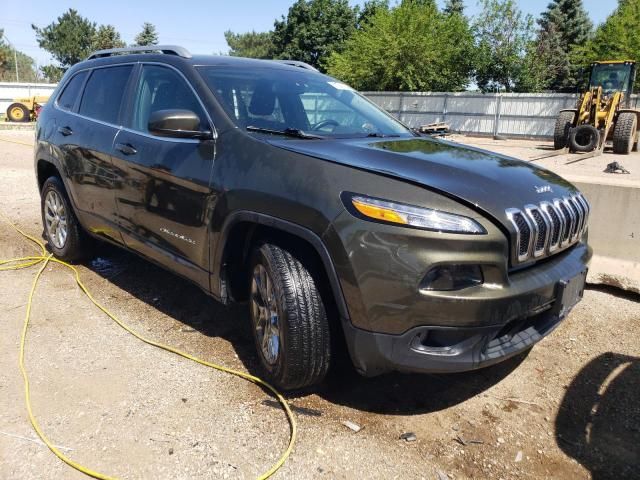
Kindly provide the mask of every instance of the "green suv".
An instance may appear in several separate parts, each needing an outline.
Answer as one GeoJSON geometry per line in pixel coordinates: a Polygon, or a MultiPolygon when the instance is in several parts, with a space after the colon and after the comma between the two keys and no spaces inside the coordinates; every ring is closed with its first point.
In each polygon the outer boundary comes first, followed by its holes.
{"type": "Polygon", "coordinates": [[[346,344],[356,370],[369,377],[389,371],[448,372],[474,369],[497,363],[531,347],[555,328],[582,296],[591,249],[586,245],[589,204],[573,185],[543,168],[497,154],[417,134],[346,85],[299,62],[255,60],[222,56],[194,56],[180,47],[158,46],[98,51],[68,71],[38,119],[35,161],[45,235],[52,253],[65,260],[76,260],[87,254],[93,238],[124,247],[188,279],[220,302],[247,301],[258,356],[269,380],[282,389],[300,388],[322,382],[340,345],[346,344]]]}

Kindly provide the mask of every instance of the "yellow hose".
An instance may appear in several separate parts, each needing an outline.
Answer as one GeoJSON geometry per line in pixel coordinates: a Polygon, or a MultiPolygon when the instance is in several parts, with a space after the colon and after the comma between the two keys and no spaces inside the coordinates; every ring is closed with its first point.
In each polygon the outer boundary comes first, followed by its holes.
{"type": "Polygon", "coordinates": [[[255,376],[206,361],[175,348],[149,339],[138,333],[122,321],[94,298],[81,280],[78,269],[74,266],[61,260],[54,258],[52,254],[48,254],[43,243],[34,237],[27,234],[0,213],[4,220],[8,223],[20,234],[38,246],[41,251],[41,255],[28,256],[0,261],[0,271],[16,270],[42,264],[34,278],[28,299],[20,343],[19,362],[21,372],[24,380],[25,400],[30,421],[37,434],[52,452],[61,460],[75,469],[93,478],[110,480],[114,478],[90,469],[72,460],[55,447],[41,429],[33,413],[32,409],[28,376],[24,360],[24,353],[33,300],[34,295],[40,278],[45,268],[50,262],[65,266],[75,274],[75,280],[79,287],[91,301],[98,308],[125,330],[140,340],[148,344],[173,353],[200,364],[244,379],[267,389],[275,396],[282,406],[287,416],[290,426],[290,440],[287,448],[276,463],[258,478],[263,479],[269,478],[282,466],[289,456],[295,443],[297,432],[297,427],[294,415],[284,397],[270,384],[255,376]]]}

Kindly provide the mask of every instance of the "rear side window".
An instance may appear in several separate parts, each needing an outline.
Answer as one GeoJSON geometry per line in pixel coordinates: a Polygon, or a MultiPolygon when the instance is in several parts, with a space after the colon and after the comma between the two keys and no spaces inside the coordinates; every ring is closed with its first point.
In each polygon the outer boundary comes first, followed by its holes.
{"type": "Polygon", "coordinates": [[[132,65],[124,65],[97,69],[93,71],[85,87],[79,111],[81,115],[113,124],[117,123],[123,97],[125,93],[126,86],[133,67],[132,65]]]}
{"type": "Polygon", "coordinates": [[[80,90],[87,75],[86,70],[75,75],[67,84],[58,99],[58,106],[65,110],[72,110],[76,101],[80,94],[80,90]]]}

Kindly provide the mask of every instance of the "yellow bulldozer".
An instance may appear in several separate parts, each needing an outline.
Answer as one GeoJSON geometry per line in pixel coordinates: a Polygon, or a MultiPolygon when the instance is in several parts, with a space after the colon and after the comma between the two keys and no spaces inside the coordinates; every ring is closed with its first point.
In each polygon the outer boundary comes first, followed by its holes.
{"type": "Polygon", "coordinates": [[[636,62],[632,60],[600,61],[591,64],[588,90],[581,95],[576,108],[561,110],[557,118],[554,131],[554,149],[572,152],[593,152],[593,155],[599,155],[603,151],[607,141],[612,141],[613,151],[618,154],[627,154],[638,148],[638,120],[640,110],[631,107],[631,97],[636,71],[636,62]]]}
{"type": "Polygon", "coordinates": [[[30,97],[14,99],[13,103],[10,104],[6,111],[6,114],[8,121],[17,122],[24,122],[35,121],[41,108],[48,100],[50,96],[32,96],[30,97]]]}

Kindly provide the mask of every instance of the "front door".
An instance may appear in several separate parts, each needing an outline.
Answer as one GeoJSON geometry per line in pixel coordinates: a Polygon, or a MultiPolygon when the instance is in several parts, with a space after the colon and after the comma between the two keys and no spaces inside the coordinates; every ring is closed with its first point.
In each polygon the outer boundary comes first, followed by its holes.
{"type": "Polygon", "coordinates": [[[152,136],[147,129],[149,117],[154,111],[170,109],[186,109],[194,112],[200,117],[202,130],[211,130],[205,111],[193,90],[182,75],[170,67],[154,64],[142,64],[126,128],[119,131],[114,142],[113,156],[115,165],[123,174],[123,187],[116,192],[116,207],[125,243],[131,248],[208,288],[208,264],[209,260],[208,237],[210,214],[217,198],[209,185],[215,150],[213,141],[152,136]]]}

